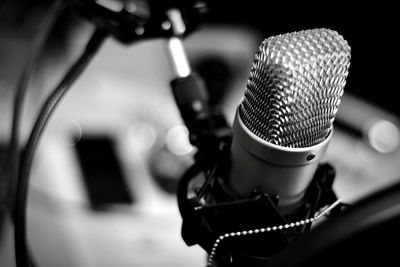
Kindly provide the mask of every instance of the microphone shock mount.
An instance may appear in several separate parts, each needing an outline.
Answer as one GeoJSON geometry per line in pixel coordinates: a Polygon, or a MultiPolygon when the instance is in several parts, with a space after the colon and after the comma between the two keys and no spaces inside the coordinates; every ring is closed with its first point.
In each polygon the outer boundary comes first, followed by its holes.
{"type": "Polygon", "coordinates": [[[269,261],[279,252],[294,241],[302,234],[310,231],[312,223],[320,219],[324,215],[335,216],[343,207],[332,188],[336,172],[330,164],[320,164],[317,169],[312,181],[305,194],[304,200],[301,205],[291,212],[283,214],[278,208],[279,196],[272,196],[255,191],[249,198],[236,198],[226,181],[227,174],[229,164],[226,157],[224,161],[211,165],[203,164],[198,162],[189,169],[181,179],[178,190],[178,204],[183,220],[181,235],[188,246],[199,244],[208,254],[207,266],[248,266],[252,267],[267,266],[269,261]],[[205,180],[202,184],[199,180],[205,180]]]}

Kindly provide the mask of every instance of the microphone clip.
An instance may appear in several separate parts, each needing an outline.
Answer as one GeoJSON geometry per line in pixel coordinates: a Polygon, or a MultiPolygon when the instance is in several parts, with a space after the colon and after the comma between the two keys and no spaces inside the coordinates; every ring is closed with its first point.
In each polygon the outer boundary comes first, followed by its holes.
{"type": "Polygon", "coordinates": [[[80,16],[88,20],[97,26],[105,29],[114,37],[123,43],[128,44],[138,40],[153,38],[169,38],[177,35],[174,23],[170,21],[169,13],[176,11],[181,14],[184,21],[184,29],[178,34],[183,36],[195,31],[203,19],[208,10],[207,2],[201,1],[156,1],[134,0],[121,0],[117,1],[111,0],[73,0],[70,4],[73,10],[80,16]]]}
{"type": "MultiPolygon", "coordinates": [[[[208,162],[197,161],[184,175],[180,182],[178,190],[178,205],[183,220],[181,234],[184,241],[189,246],[197,244],[207,251],[212,261],[218,262],[220,266],[265,266],[273,257],[277,253],[293,242],[303,233],[310,231],[312,223],[320,210],[329,205],[338,201],[337,197],[332,188],[335,172],[331,164],[320,164],[306,192],[303,205],[290,214],[284,214],[277,208],[279,201],[279,197],[256,192],[246,198],[233,198],[229,192],[229,186],[225,181],[224,177],[229,169],[225,160],[213,165],[208,162]],[[192,185],[198,183],[199,176],[203,175],[204,181],[200,187],[192,185]],[[298,226],[293,222],[299,222],[298,226]],[[225,242],[220,242],[223,238],[225,242]]],[[[337,205],[329,211],[329,216],[339,213],[341,205],[337,205]]]]}

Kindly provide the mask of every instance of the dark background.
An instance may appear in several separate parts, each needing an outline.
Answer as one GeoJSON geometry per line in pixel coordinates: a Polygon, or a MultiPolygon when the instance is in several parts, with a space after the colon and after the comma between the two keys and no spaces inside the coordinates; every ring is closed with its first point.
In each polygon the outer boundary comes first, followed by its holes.
{"type": "MultiPolygon", "coordinates": [[[[350,92],[396,114],[400,114],[400,110],[397,106],[396,88],[397,66],[399,59],[397,35],[398,31],[398,10],[394,4],[390,4],[380,1],[374,1],[355,5],[334,1],[311,3],[290,3],[286,1],[258,1],[254,0],[240,1],[219,0],[217,1],[208,1],[209,10],[203,19],[205,23],[231,24],[251,27],[261,32],[265,37],[295,31],[316,28],[328,28],[338,31],[348,42],[352,49],[352,58],[348,80],[345,90],[350,92]]],[[[12,24],[12,29],[23,28],[34,33],[42,13],[50,4],[51,0],[44,0],[32,2],[23,0],[18,1],[7,0],[0,2],[0,27],[5,24],[12,24]]],[[[58,24],[56,33],[53,37],[53,49],[60,49],[59,44],[67,43],[69,36],[69,29],[73,27],[74,21],[64,15],[64,19],[58,24]]]]}
{"type": "Polygon", "coordinates": [[[397,82],[399,57],[397,35],[399,31],[398,24],[398,10],[395,5],[380,1],[374,1],[354,5],[334,1],[320,2],[311,4],[307,3],[290,3],[286,1],[259,1],[251,0],[236,2],[225,0],[210,1],[209,5],[210,9],[207,19],[214,22],[239,24],[253,27],[261,32],[265,37],[294,31],[318,28],[328,28],[338,31],[348,42],[352,49],[351,53],[352,57],[350,69],[345,90],[355,94],[362,98],[398,115],[400,114],[397,102],[397,82]]]}

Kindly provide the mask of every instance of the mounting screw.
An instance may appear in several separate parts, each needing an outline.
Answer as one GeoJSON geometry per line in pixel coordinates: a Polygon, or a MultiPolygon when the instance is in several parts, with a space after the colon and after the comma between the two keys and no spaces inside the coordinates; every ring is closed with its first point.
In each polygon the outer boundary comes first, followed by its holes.
{"type": "Polygon", "coordinates": [[[310,161],[315,158],[315,154],[311,154],[307,156],[306,159],[308,161],[310,161]]]}
{"type": "Polygon", "coordinates": [[[139,26],[135,28],[135,33],[138,35],[143,35],[145,31],[144,27],[143,26],[139,26]]]}

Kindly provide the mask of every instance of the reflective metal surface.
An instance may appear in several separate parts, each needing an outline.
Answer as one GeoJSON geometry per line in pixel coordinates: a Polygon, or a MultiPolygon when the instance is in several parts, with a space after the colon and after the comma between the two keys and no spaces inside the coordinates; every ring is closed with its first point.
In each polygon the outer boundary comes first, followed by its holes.
{"type": "Polygon", "coordinates": [[[261,138],[274,144],[289,147],[306,147],[318,144],[325,139],[330,130],[342,96],[350,63],[350,48],[346,41],[335,31],[324,29],[315,29],[274,36],[266,39],[260,46],[254,60],[244,99],[239,110],[245,125],[255,134],[261,138]]]}

